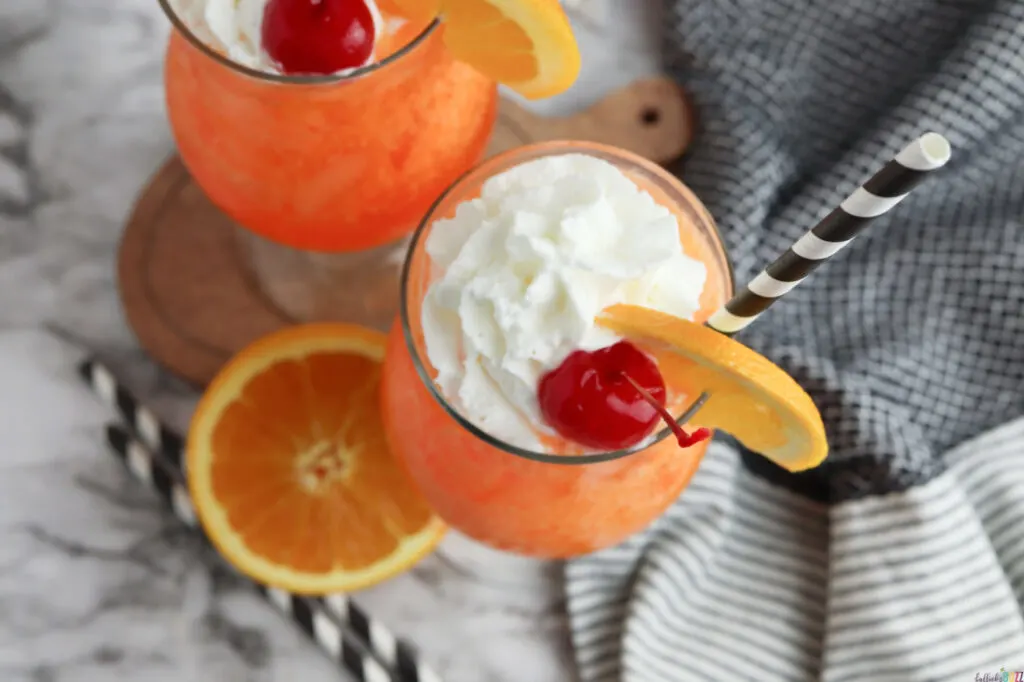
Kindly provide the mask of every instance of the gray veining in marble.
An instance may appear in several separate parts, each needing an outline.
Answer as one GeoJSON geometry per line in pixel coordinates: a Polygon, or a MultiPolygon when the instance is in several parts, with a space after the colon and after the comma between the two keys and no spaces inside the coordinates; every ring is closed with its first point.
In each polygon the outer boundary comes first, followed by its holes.
{"type": "MultiPolygon", "coordinates": [[[[187,423],[196,395],[160,370],[139,350],[123,318],[115,291],[114,257],[122,224],[140,187],[173,147],[163,111],[161,71],[167,24],[154,0],[1,0],[0,5],[0,681],[5,682],[97,682],[123,678],[135,682],[264,682],[292,679],[314,682],[349,679],[281,618],[255,598],[124,473],[102,444],[102,425],[111,418],[77,382],[73,368],[85,348],[96,350],[158,413],[180,429],[187,423]]],[[[358,595],[367,608],[396,630],[412,638],[448,682],[559,682],[573,678],[558,566],[496,556],[453,536],[440,551],[406,575],[358,595]]],[[[656,68],[656,45],[646,39],[655,20],[655,0],[575,0],[575,15],[586,66],[576,89],[535,107],[544,113],[567,113],[656,68]]]]}

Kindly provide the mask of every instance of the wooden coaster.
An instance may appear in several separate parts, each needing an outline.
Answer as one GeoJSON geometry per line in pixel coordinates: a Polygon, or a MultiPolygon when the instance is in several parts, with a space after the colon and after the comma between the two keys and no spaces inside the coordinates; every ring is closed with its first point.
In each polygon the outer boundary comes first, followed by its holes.
{"type": "MultiPolygon", "coordinates": [[[[259,337],[293,322],[263,295],[244,262],[233,223],[210,203],[176,156],[167,161],[140,194],[122,237],[118,263],[119,288],[127,319],[143,347],[160,363],[187,381],[203,387],[235,352],[259,337]]],[[[496,128],[487,154],[493,154],[528,143],[564,139],[588,140],[622,147],[664,165],[681,156],[693,138],[694,118],[682,92],[670,79],[654,78],[638,81],[614,93],[578,115],[563,118],[539,117],[508,99],[501,100],[496,128]]]]}

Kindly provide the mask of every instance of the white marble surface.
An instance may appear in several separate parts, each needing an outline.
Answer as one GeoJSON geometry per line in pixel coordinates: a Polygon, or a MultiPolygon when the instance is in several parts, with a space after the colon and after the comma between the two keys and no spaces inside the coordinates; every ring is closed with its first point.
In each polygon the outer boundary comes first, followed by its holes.
{"type": "MultiPolygon", "coordinates": [[[[165,418],[180,428],[186,423],[196,395],[154,366],[139,350],[121,314],[115,290],[114,258],[123,220],[146,177],[172,149],[162,102],[161,59],[168,25],[154,0],[0,0],[0,681],[5,682],[98,682],[121,678],[135,682],[258,682],[295,679],[311,682],[348,679],[288,624],[239,585],[129,478],[102,445],[102,425],[112,418],[78,383],[73,368],[85,349],[94,350],[165,418]]],[[[448,682],[563,682],[573,677],[557,566],[507,559],[458,564],[451,557],[466,556],[452,537],[441,551],[406,575],[358,596],[365,606],[394,629],[413,638],[448,682]]],[[[656,22],[654,0],[575,0],[590,16],[577,22],[586,64],[578,88],[538,108],[546,112],[567,112],[593,101],[606,91],[655,70],[657,43],[645,37],[656,22]]]]}

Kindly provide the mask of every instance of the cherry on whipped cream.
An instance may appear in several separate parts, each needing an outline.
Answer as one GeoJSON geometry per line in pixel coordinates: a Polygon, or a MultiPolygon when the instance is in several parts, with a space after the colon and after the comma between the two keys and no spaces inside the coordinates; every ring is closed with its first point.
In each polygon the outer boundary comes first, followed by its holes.
{"type": "Polygon", "coordinates": [[[285,74],[331,74],[347,69],[363,66],[371,58],[375,39],[375,26],[371,10],[364,0],[270,0],[265,7],[261,32],[263,48],[285,74]]]}
{"type": "Polygon", "coordinates": [[[542,414],[546,420],[562,437],[593,449],[608,450],[628,448],[638,443],[651,433],[660,418],[673,430],[681,447],[686,448],[710,437],[708,429],[701,428],[691,434],[680,427],[664,407],[666,395],[665,383],[654,360],[628,341],[620,341],[612,346],[594,351],[575,350],[557,367],[543,376],[538,387],[538,397],[542,414]]]}

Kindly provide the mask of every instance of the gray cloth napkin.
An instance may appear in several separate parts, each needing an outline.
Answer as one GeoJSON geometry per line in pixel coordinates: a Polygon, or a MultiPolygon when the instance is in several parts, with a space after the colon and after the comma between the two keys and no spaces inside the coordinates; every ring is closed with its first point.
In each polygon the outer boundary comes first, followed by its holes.
{"type": "Polygon", "coordinates": [[[685,682],[690,680],[967,681],[1024,669],[1024,423],[1024,316],[1024,0],[672,0],[668,13],[668,67],[695,98],[702,125],[696,145],[679,171],[719,221],[740,284],[748,280],[914,137],[930,129],[948,136],[955,152],[951,163],[738,337],[784,367],[809,390],[822,411],[833,450],[827,464],[803,475],[789,475],[724,438],[715,443],[692,484],[662,520],[622,545],[568,564],[568,599],[579,668],[583,682],[685,682]]]}

